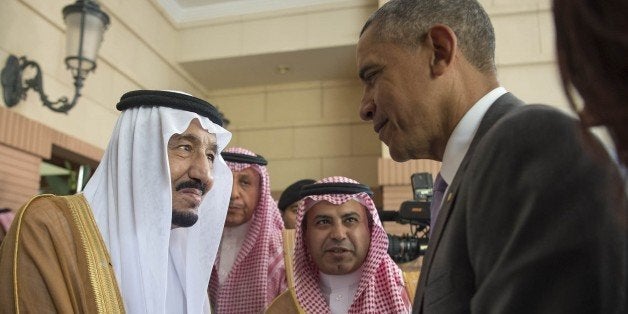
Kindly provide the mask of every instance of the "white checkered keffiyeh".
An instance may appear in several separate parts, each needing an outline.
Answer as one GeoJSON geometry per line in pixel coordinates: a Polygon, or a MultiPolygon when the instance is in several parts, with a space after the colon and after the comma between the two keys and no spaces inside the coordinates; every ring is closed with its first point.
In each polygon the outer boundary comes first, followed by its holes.
{"type": "MultiPolygon", "coordinates": [[[[210,297],[214,311],[219,314],[226,313],[260,313],[271,303],[273,299],[286,289],[285,267],[283,258],[282,237],[283,221],[279,210],[270,193],[270,186],[269,177],[266,167],[255,164],[250,164],[226,162],[232,171],[241,171],[252,166],[260,175],[261,181],[260,198],[256,207],[245,239],[227,278],[223,284],[219,284],[217,269],[219,263],[218,258],[214,264],[209,289],[210,297]]],[[[225,152],[235,153],[256,156],[253,152],[242,148],[228,148],[225,152]]]]}
{"type": "MultiPolygon", "coordinates": [[[[347,313],[410,313],[410,304],[404,286],[400,269],[387,254],[388,238],[379,218],[377,211],[372,199],[365,192],[354,194],[338,194],[310,195],[300,201],[297,216],[294,270],[296,297],[307,314],[324,313],[330,313],[330,309],[325,300],[319,287],[319,280],[318,269],[307,251],[306,243],[304,242],[302,224],[306,211],[315,204],[324,200],[337,205],[342,204],[352,199],[356,200],[366,207],[372,219],[371,240],[370,248],[363,266],[363,271],[355,297],[347,313]]],[[[323,179],[315,183],[359,183],[351,179],[337,176],[323,179]]]]}

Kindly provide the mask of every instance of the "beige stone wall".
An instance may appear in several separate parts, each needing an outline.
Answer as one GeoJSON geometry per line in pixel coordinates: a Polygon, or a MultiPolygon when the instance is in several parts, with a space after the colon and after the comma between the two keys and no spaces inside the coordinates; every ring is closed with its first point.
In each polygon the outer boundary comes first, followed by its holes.
{"type": "Polygon", "coordinates": [[[502,85],[526,102],[531,103],[542,103],[554,106],[563,110],[569,112],[567,101],[564,96],[555,61],[555,39],[550,0],[493,0],[491,1],[482,1],[490,15],[495,29],[496,39],[496,59],[498,70],[498,77],[502,85]]]}
{"type": "Polygon", "coordinates": [[[356,81],[317,81],[311,82],[215,91],[209,92],[209,99],[213,104],[218,105],[231,121],[230,129],[234,136],[230,146],[241,146],[252,150],[268,158],[272,190],[281,190],[298,179],[307,178],[317,179],[333,175],[342,175],[354,178],[369,185],[377,185],[377,161],[380,154],[380,143],[370,125],[359,120],[357,112],[362,88],[356,81]]]}
{"type": "MultiPolygon", "coordinates": [[[[114,106],[121,95],[126,91],[143,88],[152,89],[178,89],[203,97],[206,93],[176,63],[179,39],[177,31],[162,15],[149,0],[133,0],[129,1],[101,1],[101,6],[111,17],[111,25],[104,35],[104,41],[100,50],[96,72],[89,74],[77,106],[67,114],[57,114],[42,106],[38,96],[35,92],[29,91],[27,98],[11,110],[66,134],[73,136],[101,148],[105,147],[118,114],[114,106]]],[[[62,8],[74,2],[67,0],[1,0],[0,8],[0,64],[4,65],[7,56],[12,53],[18,57],[24,55],[39,63],[43,71],[44,90],[53,101],[64,95],[69,97],[74,93],[73,80],[63,61],[65,57],[65,25],[62,18],[62,8]]]]}

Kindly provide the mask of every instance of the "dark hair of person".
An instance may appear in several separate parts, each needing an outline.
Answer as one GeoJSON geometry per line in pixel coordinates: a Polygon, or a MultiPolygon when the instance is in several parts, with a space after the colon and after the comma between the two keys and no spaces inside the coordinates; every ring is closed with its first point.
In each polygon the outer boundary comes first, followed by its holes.
{"type": "Polygon", "coordinates": [[[449,26],[457,36],[459,48],[469,62],[483,73],[495,73],[495,37],[493,27],[487,14],[480,4],[474,0],[391,0],[380,8],[369,17],[362,30],[360,36],[370,27],[375,27],[375,34],[378,39],[412,48],[418,47],[425,37],[429,28],[437,24],[443,24],[449,26]]]}
{"type": "Polygon", "coordinates": [[[628,107],[626,103],[628,99],[628,31],[628,0],[607,0],[601,1],[579,0],[553,0],[553,11],[556,30],[556,44],[558,64],[564,89],[571,106],[580,116],[584,126],[606,125],[615,143],[619,159],[624,165],[628,164],[628,107]],[[582,98],[584,106],[577,104],[574,88],[582,98]]]}
{"type": "Polygon", "coordinates": [[[277,204],[280,211],[283,212],[292,204],[300,200],[299,194],[301,189],[303,186],[315,183],[316,181],[312,179],[303,179],[295,182],[288,186],[282,193],[277,204]]]}

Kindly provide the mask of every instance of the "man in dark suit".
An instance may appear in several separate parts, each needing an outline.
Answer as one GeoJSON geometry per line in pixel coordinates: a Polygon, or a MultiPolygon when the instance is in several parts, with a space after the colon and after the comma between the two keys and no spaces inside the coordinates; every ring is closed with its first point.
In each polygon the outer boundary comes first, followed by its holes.
{"type": "Polygon", "coordinates": [[[416,313],[624,313],[626,304],[626,197],[622,190],[616,167],[594,137],[576,121],[554,109],[544,106],[527,106],[498,84],[494,60],[495,42],[493,28],[486,12],[476,0],[391,0],[369,18],[361,33],[357,50],[358,71],[365,88],[359,113],[364,121],[372,121],[381,141],[388,145],[393,160],[428,159],[442,161],[442,170],[435,183],[447,183],[441,207],[433,205],[432,234],[422,268],[413,308],[416,313]]]}

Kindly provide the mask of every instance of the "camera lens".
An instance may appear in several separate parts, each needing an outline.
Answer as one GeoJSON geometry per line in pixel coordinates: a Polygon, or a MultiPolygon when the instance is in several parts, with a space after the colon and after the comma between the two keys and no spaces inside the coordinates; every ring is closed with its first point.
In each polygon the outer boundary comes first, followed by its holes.
{"type": "Polygon", "coordinates": [[[420,238],[415,236],[406,235],[402,236],[399,236],[388,234],[389,245],[388,246],[388,255],[392,258],[394,262],[399,263],[403,263],[411,261],[421,256],[424,252],[421,248],[421,246],[427,243],[427,239],[420,238]]]}

